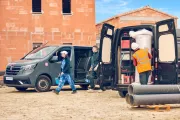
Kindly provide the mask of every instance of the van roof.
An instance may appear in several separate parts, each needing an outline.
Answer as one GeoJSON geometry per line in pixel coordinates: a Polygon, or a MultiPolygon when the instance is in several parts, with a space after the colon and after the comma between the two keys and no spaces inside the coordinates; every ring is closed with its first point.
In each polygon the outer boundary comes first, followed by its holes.
{"type": "Polygon", "coordinates": [[[55,45],[47,45],[50,46],[55,46],[59,47],[63,46],[68,47],[81,48],[92,48],[92,46],[81,46],[69,45],[59,45],[61,46],[55,45]]]}
{"type": "Polygon", "coordinates": [[[72,46],[75,48],[92,48],[92,46],[72,46]]]}

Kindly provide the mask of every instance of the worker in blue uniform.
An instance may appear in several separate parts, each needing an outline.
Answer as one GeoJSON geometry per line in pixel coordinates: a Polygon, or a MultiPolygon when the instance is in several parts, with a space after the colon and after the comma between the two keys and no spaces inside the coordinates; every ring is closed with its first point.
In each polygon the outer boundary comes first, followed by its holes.
{"type": "Polygon", "coordinates": [[[54,93],[59,94],[59,93],[64,85],[66,81],[68,82],[72,90],[72,94],[75,94],[77,92],[75,86],[74,82],[71,77],[70,74],[70,60],[68,56],[68,52],[67,51],[63,51],[62,50],[61,55],[63,58],[61,65],[61,73],[59,75],[59,82],[58,86],[54,91],[54,93]]]}

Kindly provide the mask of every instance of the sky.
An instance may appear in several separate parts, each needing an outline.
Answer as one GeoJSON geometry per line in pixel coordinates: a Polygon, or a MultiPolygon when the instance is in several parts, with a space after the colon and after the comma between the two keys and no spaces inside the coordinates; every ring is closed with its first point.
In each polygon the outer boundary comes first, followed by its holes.
{"type": "Polygon", "coordinates": [[[173,15],[179,17],[178,24],[178,28],[180,28],[180,0],[95,0],[96,2],[96,23],[98,23],[111,17],[119,14],[133,10],[138,9],[145,6],[149,5],[151,7],[167,13],[171,15],[173,15]]]}

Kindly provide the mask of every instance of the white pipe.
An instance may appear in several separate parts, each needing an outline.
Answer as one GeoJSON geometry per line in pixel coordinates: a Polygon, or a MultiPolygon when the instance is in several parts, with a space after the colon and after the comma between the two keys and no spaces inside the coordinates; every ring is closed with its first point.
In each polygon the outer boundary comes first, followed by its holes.
{"type": "MultiPolygon", "coordinates": [[[[152,40],[152,34],[153,36],[152,32],[149,31],[145,29],[143,29],[136,32],[132,31],[129,32],[129,33],[131,37],[135,39],[137,44],[139,45],[140,49],[148,49],[149,53],[151,53],[151,48],[152,42],[151,44],[152,40]]],[[[140,83],[139,76],[139,72],[138,74],[137,69],[136,67],[135,74],[135,83],[140,83]]],[[[150,82],[151,77],[150,76],[148,81],[150,82]]]]}

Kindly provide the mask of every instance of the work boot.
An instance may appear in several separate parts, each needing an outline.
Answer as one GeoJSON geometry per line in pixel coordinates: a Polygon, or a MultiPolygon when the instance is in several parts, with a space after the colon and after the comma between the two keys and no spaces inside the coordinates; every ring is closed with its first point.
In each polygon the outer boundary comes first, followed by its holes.
{"type": "Polygon", "coordinates": [[[98,93],[102,93],[103,91],[102,90],[98,90],[98,93]]]}
{"type": "Polygon", "coordinates": [[[55,89],[53,92],[57,95],[59,95],[59,91],[58,93],[55,89]]]}
{"type": "Polygon", "coordinates": [[[71,94],[76,94],[77,92],[75,89],[74,92],[73,90],[71,94]]]}

